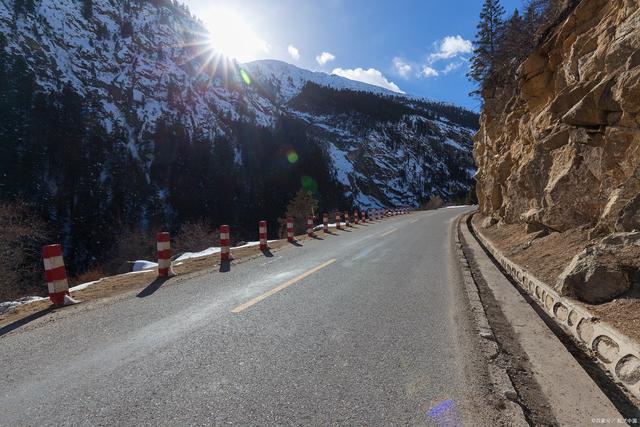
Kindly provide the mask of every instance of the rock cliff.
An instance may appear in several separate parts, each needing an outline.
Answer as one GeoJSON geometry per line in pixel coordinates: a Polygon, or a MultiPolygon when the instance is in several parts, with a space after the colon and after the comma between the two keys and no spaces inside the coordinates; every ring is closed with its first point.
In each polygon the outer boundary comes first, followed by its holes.
{"type": "MultiPolygon", "coordinates": [[[[578,227],[587,227],[594,241],[613,233],[640,231],[640,0],[583,0],[574,3],[518,69],[516,81],[507,87],[491,88],[483,92],[484,105],[481,117],[481,128],[476,136],[474,155],[478,166],[477,193],[482,213],[507,223],[523,222],[529,224],[531,230],[546,229],[561,232],[578,227]]],[[[568,294],[576,292],[558,284],[559,288],[568,294]]]]}

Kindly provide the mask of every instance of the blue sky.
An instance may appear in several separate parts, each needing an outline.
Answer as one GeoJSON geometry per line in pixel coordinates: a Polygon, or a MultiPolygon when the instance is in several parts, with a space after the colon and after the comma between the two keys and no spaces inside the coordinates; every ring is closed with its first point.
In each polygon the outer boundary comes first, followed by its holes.
{"type": "MultiPolygon", "coordinates": [[[[470,43],[474,37],[482,0],[397,0],[393,1],[351,0],[185,0],[191,11],[203,20],[214,34],[212,45],[217,45],[227,54],[243,61],[258,59],[279,59],[307,69],[337,74],[436,100],[449,102],[477,110],[479,103],[467,95],[474,88],[465,76],[468,66],[470,43]]],[[[501,0],[507,12],[521,6],[523,0],[501,0]]]]}

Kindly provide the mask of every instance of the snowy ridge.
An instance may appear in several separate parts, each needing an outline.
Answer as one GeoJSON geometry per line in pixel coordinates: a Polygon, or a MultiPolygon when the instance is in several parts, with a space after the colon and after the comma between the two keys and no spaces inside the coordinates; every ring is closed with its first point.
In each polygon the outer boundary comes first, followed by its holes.
{"type": "Polygon", "coordinates": [[[274,89],[277,96],[278,101],[285,103],[300,93],[305,84],[309,82],[339,90],[347,90],[372,93],[384,96],[388,96],[419,100],[425,100],[420,97],[399,93],[377,86],[349,79],[336,75],[302,69],[282,61],[274,60],[258,60],[243,65],[250,73],[256,79],[261,83],[274,89]]]}
{"type": "MultiPolygon", "coordinates": [[[[364,207],[416,205],[433,196],[454,197],[469,190],[475,171],[471,154],[473,128],[431,109],[425,99],[393,92],[386,89],[334,75],[301,69],[281,61],[265,60],[241,64],[229,59],[221,67],[208,62],[213,50],[201,25],[179,7],[166,0],[143,1],[93,0],[92,17],[83,16],[81,0],[34,0],[34,11],[14,16],[15,0],[3,0],[0,4],[0,34],[4,36],[6,52],[25,59],[29,68],[35,72],[39,91],[59,92],[68,84],[85,97],[97,100],[95,114],[108,134],[126,136],[125,144],[133,159],[141,165],[147,178],[154,161],[154,132],[161,118],[169,117],[182,123],[190,135],[197,134],[212,139],[223,134],[233,141],[232,122],[239,121],[273,129],[279,116],[285,115],[305,122],[314,140],[330,157],[336,181],[343,186],[345,195],[356,205],[364,207]],[[375,94],[380,102],[394,102],[398,110],[408,111],[399,118],[388,119],[374,118],[360,112],[347,113],[336,111],[318,114],[311,108],[293,107],[290,102],[299,96],[308,82],[336,90],[375,94]],[[245,85],[240,77],[239,68],[246,68],[253,84],[245,85]]],[[[242,147],[234,145],[235,163],[241,167],[242,147]]],[[[158,198],[164,201],[167,188],[155,188],[158,198]]]]}

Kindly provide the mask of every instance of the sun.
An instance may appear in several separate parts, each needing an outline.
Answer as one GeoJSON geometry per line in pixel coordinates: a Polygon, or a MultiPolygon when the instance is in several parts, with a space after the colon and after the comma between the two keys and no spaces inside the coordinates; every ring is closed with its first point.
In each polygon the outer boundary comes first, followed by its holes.
{"type": "Polygon", "coordinates": [[[209,42],[213,50],[228,57],[236,59],[241,62],[246,62],[257,59],[270,51],[268,43],[256,35],[251,25],[239,14],[231,9],[221,8],[212,8],[203,19],[209,33],[209,42]]]}

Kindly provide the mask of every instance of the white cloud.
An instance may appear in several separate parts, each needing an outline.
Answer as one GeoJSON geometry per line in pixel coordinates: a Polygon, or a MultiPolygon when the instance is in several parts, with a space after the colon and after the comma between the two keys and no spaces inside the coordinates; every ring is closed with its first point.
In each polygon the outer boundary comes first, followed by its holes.
{"type": "Polygon", "coordinates": [[[463,65],[465,63],[462,61],[458,62],[454,62],[450,63],[446,66],[442,72],[446,75],[454,71],[463,65]]]}
{"type": "Polygon", "coordinates": [[[288,48],[288,52],[291,57],[295,60],[299,60],[300,56],[299,49],[298,49],[292,45],[289,45],[288,48]]]}
{"type": "Polygon", "coordinates": [[[471,41],[465,39],[458,35],[456,36],[447,36],[441,41],[437,52],[433,53],[429,56],[429,61],[432,62],[443,59],[453,58],[460,54],[471,53],[473,50],[473,45],[471,41]]]}
{"type": "Polygon", "coordinates": [[[393,63],[396,73],[399,75],[403,78],[407,79],[411,73],[412,71],[412,66],[400,58],[396,57],[393,59],[393,63]]]}
{"type": "Polygon", "coordinates": [[[420,74],[420,76],[427,77],[435,77],[439,76],[439,75],[438,71],[431,67],[426,65],[424,65],[420,74]]]}
{"type": "Polygon", "coordinates": [[[388,89],[395,92],[404,93],[395,83],[388,81],[386,77],[378,70],[373,68],[366,70],[362,68],[348,69],[337,68],[332,71],[333,74],[353,80],[359,81],[388,89]]]}
{"type": "Polygon", "coordinates": [[[328,52],[322,52],[321,54],[316,56],[316,60],[319,65],[323,65],[331,61],[335,60],[336,57],[332,54],[328,52]]]}

